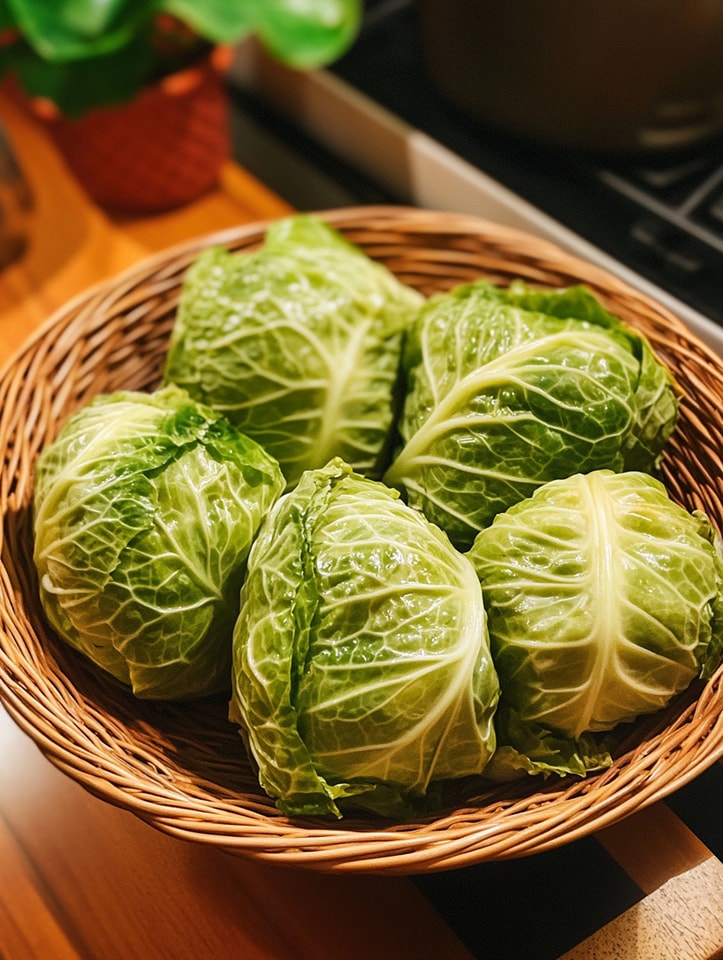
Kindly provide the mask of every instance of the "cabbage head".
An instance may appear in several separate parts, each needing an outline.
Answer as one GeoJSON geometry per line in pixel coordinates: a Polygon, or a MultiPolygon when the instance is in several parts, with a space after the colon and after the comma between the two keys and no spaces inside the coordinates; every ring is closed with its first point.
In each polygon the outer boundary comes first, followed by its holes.
{"type": "Polygon", "coordinates": [[[204,251],[187,272],[169,345],[164,376],[225,415],[278,459],[291,486],[305,469],[319,467],[337,455],[366,475],[378,476],[388,460],[390,432],[394,416],[402,333],[422,301],[421,295],[402,283],[383,265],[372,260],[325,223],[310,215],[298,215],[271,224],[262,247],[255,252],[235,254],[216,247],[204,251]]]}
{"type": "Polygon", "coordinates": [[[518,280],[505,289],[481,280],[430,298],[409,335],[404,358],[407,392],[400,430],[402,445],[384,480],[405,492],[409,501],[445,530],[458,548],[468,549],[477,533],[498,513],[531,494],[542,482],[600,468],[653,472],[677,419],[677,401],[669,373],[653,354],[646,340],[603,309],[591,292],[581,287],[537,291],[518,280]]]}
{"type": "Polygon", "coordinates": [[[230,689],[232,628],[239,610],[239,593],[250,543],[262,519],[285,486],[280,468],[268,454],[219,415],[191,400],[182,390],[170,386],[151,394],[127,391],[99,396],[70,418],[54,442],[41,453],[36,469],[34,502],[35,560],[43,609],[57,634],[142,697],[150,699],[185,699],[230,689]]]}
{"type": "Polygon", "coordinates": [[[487,610],[491,648],[502,688],[498,733],[502,742],[527,756],[529,770],[552,769],[579,771],[591,742],[587,734],[609,731],[617,725],[660,710],[699,676],[708,677],[720,662],[723,649],[723,563],[719,536],[701,512],[690,513],[671,500],[661,481],[641,472],[616,473],[604,470],[550,482],[500,516],[477,536],[469,555],[480,577],[487,610]]]}
{"type": "Polygon", "coordinates": [[[493,717],[499,690],[489,651],[481,587],[471,562],[452,547],[445,535],[381,483],[359,476],[337,459],[321,470],[305,472],[295,490],[281,497],[260,529],[251,551],[234,640],[233,688],[229,716],[237,724],[258,770],[260,783],[286,815],[342,816],[340,807],[351,804],[391,816],[434,801],[436,783],[481,772],[494,749],[493,717]]]}

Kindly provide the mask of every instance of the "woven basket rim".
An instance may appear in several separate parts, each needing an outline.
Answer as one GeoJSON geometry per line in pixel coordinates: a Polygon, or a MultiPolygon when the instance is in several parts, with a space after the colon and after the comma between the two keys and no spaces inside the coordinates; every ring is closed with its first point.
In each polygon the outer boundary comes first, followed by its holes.
{"type": "MultiPolygon", "coordinates": [[[[196,744],[172,708],[126,703],[129,697],[50,638],[34,603],[27,551],[28,509],[33,458],[71,407],[95,392],[98,382],[113,382],[131,372],[149,382],[165,341],[183,270],[202,248],[214,244],[247,250],[260,243],[272,217],[175,244],[82,293],[55,312],[0,369],[0,447],[5,458],[0,490],[3,525],[0,531],[0,702],[52,763],[98,797],[129,810],[165,833],[259,859],[336,872],[409,873],[451,869],[481,861],[530,855],[578,839],[674,792],[723,755],[723,665],[708,682],[695,685],[670,712],[645,722],[645,732],[618,756],[612,769],[585,780],[533,781],[493,790],[478,803],[473,797],[434,817],[403,823],[347,818],[334,824],[284,818],[258,788],[217,775],[216,747],[226,745],[227,730],[219,720],[218,704],[208,704],[208,743],[196,744]]],[[[723,392],[723,360],[667,309],[608,272],[522,231],[471,215],[386,205],[352,207],[314,212],[421,286],[452,285],[485,262],[489,274],[568,277],[587,283],[642,324],[654,347],[669,361],[685,395],[694,399],[685,428],[696,443],[693,457],[674,449],[670,477],[693,506],[703,506],[721,524],[721,479],[706,476],[720,446],[720,428],[710,420],[723,392]]]]}

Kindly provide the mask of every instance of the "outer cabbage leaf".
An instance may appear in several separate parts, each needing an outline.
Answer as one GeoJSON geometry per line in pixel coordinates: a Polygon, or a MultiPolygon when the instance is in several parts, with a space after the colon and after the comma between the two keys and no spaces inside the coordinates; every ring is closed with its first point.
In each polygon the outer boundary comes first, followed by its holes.
{"type": "Polygon", "coordinates": [[[501,703],[495,717],[496,728],[500,733],[502,741],[484,771],[484,779],[499,782],[506,782],[518,779],[525,775],[573,775],[584,777],[590,773],[606,769],[612,762],[610,737],[602,737],[598,734],[585,733],[575,738],[565,737],[537,724],[521,722],[519,714],[506,703],[501,703]]]}
{"type": "Polygon", "coordinates": [[[362,478],[337,459],[321,470],[305,472],[296,489],[278,501],[252,547],[234,641],[234,683],[229,715],[240,727],[265,789],[287,815],[340,815],[347,802],[392,816],[428,800],[438,781],[480,773],[494,750],[493,716],[500,690],[490,656],[480,583],[469,560],[452,548],[446,536],[379,482],[362,478]]]}
{"type": "Polygon", "coordinates": [[[37,464],[35,494],[35,558],[43,608],[56,633],[145,699],[184,699],[229,689],[232,629],[239,609],[239,592],[252,537],[285,484],[278,463],[219,415],[196,403],[174,386],[149,394],[126,391],[97,397],[69,420],[55,441],[43,451],[37,464]]]}
{"type": "Polygon", "coordinates": [[[374,262],[335,231],[314,217],[302,215],[271,224],[263,247],[254,253],[234,254],[215,248],[204,252],[187,273],[168,353],[164,376],[223,413],[277,458],[291,486],[305,469],[323,466],[332,456],[342,457],[362,473],[376,476],[383,470],[393,418],[402,334],[422,300],[421,295],[401,283],[382,264],[374,262]]]}
{"type": "Polygon", "coordinates": [[[428,517],[441,526],[460,549],[468,549],[474,537],[496,514],[529,495],[542,483],[574,473],[601,469],[654,471],[677,419],[677,402],[670,374],[654,355],[646,340],[606,311],[585,287],[537,291],[518,281],[505,290],[481,280],[430,299],[410,333],[404,359],[408,391],[400,427],[402,447],[385,476],[387,482],[405,491],[410,503],[424,510],[428,517]]]}
{"type": "Polygon", "coordinates": [[[565,747],[560,738],[580,741],[588,732],[609,731],[619,724],[662,709],[697,676],[710,674],[720,661],[723,641],[723,567],[718,536],[702,513],[690,513],[671,500],[660,481],[640,472],[598,471],[544,484],[529,498],[496,517],[492,525],[479,533],[469,554],[480,578],[488,614],[491,647],[502,690],[498,731],[501,741],[550,769],[579,771],[579,744],[565,747]]]}

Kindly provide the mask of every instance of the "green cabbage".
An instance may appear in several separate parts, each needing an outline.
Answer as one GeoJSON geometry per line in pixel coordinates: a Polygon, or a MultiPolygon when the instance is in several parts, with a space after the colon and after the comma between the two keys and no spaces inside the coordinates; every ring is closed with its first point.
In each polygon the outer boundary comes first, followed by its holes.
{"type": "Polygon", "coordinates": [[[142,697],[155,699],[190,698],[230,688],[232,628],[239,610],[239,593],[250,544],[261,520],[285,486],[277,462],[220,416],[194,402],[181,389],[167,387],[149,395],[128,391],[99,396],[70,418],[56,440],[43,451],[37,463],[34,502],[35,558],[42,604],[49,621],[59,635],[142,697]]]}
{"type": "Polygon", "coordinates": [[[531,494],[542,482],[599,468],[653,472],[676,421],[677,403],[669,373],[656,359],[645,339],[605,311],[587,289],[535,290],[518,281],[505,290],[481,280],[431,298],[410,333],[404,357],[408,391],[400,430],[403,446],[383,479],[405,492],[409,501],[445,530],[458,548],[467,549],[476,535],[498,513],[531,494]]]}
{"type": "Polygon", "coordinates": [[[479,533],[468,555],[480,576],[487,611],[491,647],[502,690],[498,720],[500,741],[518,751],[521,768],[580,772],[600,763],[589,735],[662,709],[696,677],[711,675],[723,653],[723,562],[719,538],[702,512],[690,513],[672,501],[661,482],[642,472],[615,473],[605,470],[553,481],[497,517],[491,525],[479,533]]]}
{"type": "Polygon", "coordinates": [[[261,250],[235,255],[218,248],[206,249],[187,272],[166,361],[164,378],[185,388],[193,396],[220,411],[277,458],[291,486],[305,469],[320,467],[337,455],[361,472],[377,477],[385,464],[393,417],[402,332],[423,299],[382,265],[375,262],[324,223],[311,216],[301,215],[276,222],[269,229],[261,250]]]}
{"type": "Polygon", "coordinates": [[[234,639],[234,675],[229,717],[239,725],[259,773],[260,783],[286,814],[341,815],[339,804],[350,803],[392,815],[429,798],[429,785],[442,780],[480,773],[494,750],[493,716],[499,692],[496,674],[490,658],[481,588],[470,561],[453,549],[446,536],[381,483],[358,476],[338,459],[322,470],[305,472],[294,492],[285,494],[275,505],[252,547],[234,639]]]}

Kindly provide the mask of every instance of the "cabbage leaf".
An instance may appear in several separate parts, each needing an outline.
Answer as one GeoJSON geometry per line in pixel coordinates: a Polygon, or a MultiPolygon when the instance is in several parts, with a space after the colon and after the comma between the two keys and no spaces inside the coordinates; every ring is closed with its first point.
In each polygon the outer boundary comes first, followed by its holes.
{"type": "Polygon", "coordinates": [[[154,394],[126,391],[98,396],[69,419],[56,440],[44,449],[37,463],[34,500],[35,553],[41,601],[49,622],[61,637],[122,682],[130,685],[138,698],[183,699],[230,689],[231,635],[239,607],[239,593],[249,547],[262,518],[283,489],[284,481],[277,462],[220,416],[191,400],[182,390],[167,386],[154,394]]]}
{"type": "Polygon", "coordinates": [[[654,471],[677,418],[677,400],[671,378],[644,338],[607,312],[585,287],[537,291],[518,280],[505,289],[481,280],[432,297],[420,313],[409,335],[404,354],[407,394],[400,426],[401,447],[384,480],[405,492],[409,502],[443,528],[458,548],[468,549],[476,533],[502,511],[530,495],[539,484],[575,473],[601,469],[654,471]]]}
{"type": "Polygon", "coordinates": [[[164,379],[187,389],[191,395],[219,410],[278,459],[291,486],[305,469],[321,467],[337,455],[365,474],[377,477],[386,463],[397,386],[402,334],[423,298],[317,218],[301,214],[272,224],[259,251],[235,255],[217,247],[204,251],[187,272],[166,360],[164,379]]]}
{"type": "Polygon", "coordinates": [[[341,815],[341,809],[350,803],[387,815],[398,814],[426,798],[433,782],[481,773],[494,749],[493,717],[499,690],[489,651],[481,587],[471,562],[453,548],[444,534],[401,501],[396,491],[358,475],[337,459],[325,468],[304,473],[296,489],[278,500],[252,547],[234,639],[234,676],[230,716],[238,725],[259,773],[260,783],[287,815],[341,815]]]}

